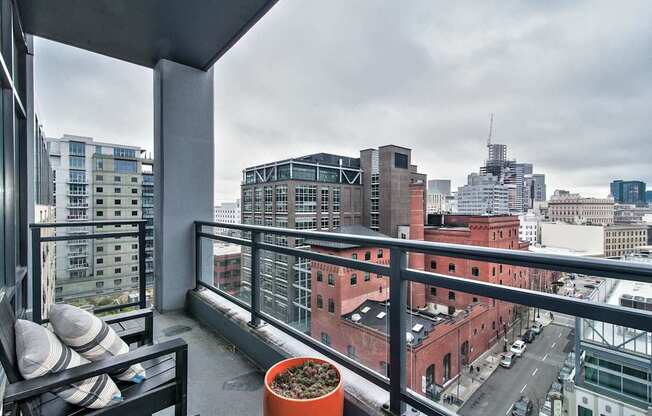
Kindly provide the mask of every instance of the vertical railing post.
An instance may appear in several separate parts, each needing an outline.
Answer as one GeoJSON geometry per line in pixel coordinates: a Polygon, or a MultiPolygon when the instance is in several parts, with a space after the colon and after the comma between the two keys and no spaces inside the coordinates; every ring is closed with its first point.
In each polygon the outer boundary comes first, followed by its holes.
{"type": "Polygon", "coordinates": [[[260,255],[259,244],[261,241],[261,233],[258,231],[252,231],[251,234],[251,307],[251,319],[249,325],[253,327],[260,327],[260,297],[261,287],[260,280],[261,282],[260,271],[260,255]]]}
{"type": "Polygon", "coordinates": [[[195,221],[195,228],[194,226],[195,234],[195,290],[197,290],[202,277],[202,239],[200,235],[202,229],[202,225],[195,221]]]}
{"type": "Polygon", "coordinates": [[[41,229],[38,227],[31,227],[32,249],[32,320],[36,323],[42,323],[42,281],[41,270],[42,266],[41,261],[41,229]]]}
{"type": "Polygon", "coordinates": [[[146,246],[146,221],[138,222],[138,247],[139,255],[138,253],[139,263],[139,305],[140,309],[144,309],[147,307],[146,290],[146,246]]]}
{"type": "Polygon", "coordinates": [[[402,396],[406,390],[406,327],[405,316],[407,308],[407,293],[406,282],[403,278],[403,272],[407,267],[407,256],[406,252],[397,248],[390,248],[390,296],[389,319],[390,349],[390,412],[394,415],[402,415],[404,407],[402,401],[402,396]]]}

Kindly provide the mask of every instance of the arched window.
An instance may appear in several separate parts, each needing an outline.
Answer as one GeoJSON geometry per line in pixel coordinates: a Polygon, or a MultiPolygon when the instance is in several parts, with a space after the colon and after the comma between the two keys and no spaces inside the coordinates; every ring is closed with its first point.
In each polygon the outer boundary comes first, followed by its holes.
{"type": "Polygon", "coordinates": [[[443,374],[442,378],[443,382],[442,384],[451,379],[451,354],[449,353],[444,356],[443,361],[443,374]]]}

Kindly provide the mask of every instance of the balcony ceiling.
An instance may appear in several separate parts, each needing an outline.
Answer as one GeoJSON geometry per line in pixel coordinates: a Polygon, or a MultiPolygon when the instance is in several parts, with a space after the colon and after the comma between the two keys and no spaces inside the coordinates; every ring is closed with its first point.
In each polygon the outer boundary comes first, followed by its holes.
{"type": "Polygon", "coordinates": [[[151,68],[161,59],[167,59],[200,69],[207,70],[232,46],[275,4],[277,0],[68,0],[18,0],[24,32],[151,68]]]}

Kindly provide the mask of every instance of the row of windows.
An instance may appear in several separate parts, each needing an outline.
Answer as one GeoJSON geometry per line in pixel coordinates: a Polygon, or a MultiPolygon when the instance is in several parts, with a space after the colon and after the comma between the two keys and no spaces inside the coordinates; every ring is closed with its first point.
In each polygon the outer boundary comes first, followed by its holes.
{"type": "MultiPolygon", "coordinates": [[[[99,269],[101,270],[96,270],[96,276],[103,276],[104,274],[104,270],[99,269]]],[[[118,274],[122,273],[122,268],[114,268],[114,274],[118,274]]],[[[131,267],[131,272],[137,272],[138,270],[138,266],[134,266],[136,265],[132,266],[131,267]]]]}
{"type": "MultiPolygon", "coordinates": [[[[96,217],[103,217],[104,215],[104,211],[100,210],[99,210],[97,211],[96,212],[96,217]]],[[[122,211],[118,210],[114,211],[113,212],[114,216],[122,216],[122,211]]],[[[139,215],[138,211],[131,211],[131,216],[134,217],[138,217],[139,215]]]]}
{"type": "MultiPolygon", "coordinates": [[[[104,204],[104,199],[96,199],[96,204],[100,205],[104,204]]],[[[123,202],[119,199],[115,199],[114,201],[114,205],[121,205],[121,202],[123,202]]],[[[136,205],[138,204],[138,200],[134,199],[131,200],[131,205],[136,205]]]]}
{"type": "MultiPolygon", "coordinates": [[[[327,277],[327,283],[331,286],[335,286],[335,279],[333,274],[329,273],[327,277]]],[[[353,286],[357,285],[357,274],[353,272],[350,276],[350,285],[353,286]]],[[[323,282],[323,272],[318,270],[316,273],[316,278],[317,282],[323,282]]],[[[368,272],[364,272],[364,281],[366,282],[371,280],[371,274],[368,272]]],[[[377,278],[382,278],[382,275],[377,275],[377,278]]]]}
{"type": "MultiPolygon", "coordinates": [[[[96,258],[96,264],[104,264],[104,259],[103,257],[100,257],[96,258]]],[[[115,256],[114,258],[114,262],[117,263],[123,262],[122,261],[122,256],[115,256]]],[[[136,261],[138,260],[138,256],[136,255],[132,255],[131,258],[132,261],[136,261]]]]}
{"type": "MultiPolygon", "coordinates": [[[[104,181],[104,175],[96,175],[96,181],[104,181]]],[[[114,176],[113,180],[115,181],[113,182],[122,182],[122,177],[118,176],[114,176]]],[[[131,177],[130,179],[131,183],[138,183],[138,177],[131,177]]]]}
{"type": "MultiPolygon", "coordinates": [[[[114,189],[114,193],[118,194],[121,193],[122,193],[122,188],[117,187],[115,188],[114,189]]],[[[99,193],[103,193],[104,191],[104,187],[96,187],[96,192],[99,193]]],[[[131,194],[138,194],[138,188],[131,188],[131,194]]]]}
{"type": "MultiPolygon", "coordinates": [[[[101,253],[99,252],[104,252],[104,246],[97,246],[96,248],[96,252],[101,253]]],[[[122,245],[115,245],[114,247],[114,251],[121,251],[122,249],[122,245]]],[[[138,244],[131,244],[131,249],[133,250],[137,250],[138,248],[138,244]]],[[[132,260],[137,260],[137,255],[133,255],[135,256],[132,256],[132,260]]]]}

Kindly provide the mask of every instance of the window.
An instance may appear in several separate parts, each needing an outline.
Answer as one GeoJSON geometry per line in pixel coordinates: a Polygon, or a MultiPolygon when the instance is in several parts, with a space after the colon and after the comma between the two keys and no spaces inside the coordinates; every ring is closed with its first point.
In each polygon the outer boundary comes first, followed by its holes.
{"type": "Polygon", "coordinates": [[[456,297],[455,292],[451,291],[449,291],[448,295],[448,299],[451,300],[455,300],[456,297]]]}
{"type": "Polygon", "coordinates": [[[357,260],[357,254],[355,253],[354,252],[351,256],[351,257],[353,260],[357,260]]]}
{"type": "Polygon", "coordinates": [[[104,215],[103,212],[104,211],[96,211],[96,216],[98,217],[102,217],[104,215]]]}
{"type": "Polygon", "coordinates": [[[69,154],[72,155],[81,156],[85,156],[85,143],[81,142],[75,142],[71,141],[70,143],[69,141],[69,154]]]}
{"type": "Polygon", "coordinates": [[[114,259],[114,262],[117,263],[121,262],[121,258],[120,256],[116,256],[114,259]]]}
{"type": "Polygon", "coordinates": [[[102,270],[97,270],[96,273],[97,276],[103,276],[103,272],[105,271],[102,270]]]}
{"type": "Polygon", "coordinates": [[[367,261],[371,260],[371,253],[370,251],[366,251],[365,254],[364,259],[365,257],[365,261],[367,261]]]}
{"type": "Polygon", "coordinates": [[[114,247],[114,251],[120,251],[121,249],[121,245],[115,245],[114,247]]]}
{"type": "Polygon", "coordinates": [[[316,302],[317,308],[322,309],[323,307],[323,300],[322,295],[317,295],[316,300],[316,302]]]}
{"type": "Polygon", "coordinates": [[[321,188],[320,191],[320,209],[322,213],[327,213],[329,210],[329,189],[327,188],[321,188]]]}
{"type": "Polygon", "coordinates": [[[114,193],[119,194],[117,193],[121,193],[121,188],[114,188],[114,193]]]}
{"type": "Polygon", "coordinates": [[[437,267],[437,262],[433,260],[433,261],[430,262],[430,265],[431,269],[436,269],[437,267]]]}
{"type": "Polygon", "coordinates": [[[121,272],[121,268],[115,268],[114,271],[115,274],[120,274],[121,272]]]}
{"type": "Polygon", "coordinates": [[[98,252],[99,253],[104,251],[104,247],[102,246],[97,246],[96,248],[96,252],[98,252]]]}
{"type": "Polygon", "coordinates": [[[122,279],[115,279],[114,282],[114,286],[120,286],[122,282],[122,279]]]}
{"type": "Polygon", "coordinates": [[[138,204],[138,200],[134,199],[132,199],[131,202],[132,205],[136,205],[138,204]]]}
{"type": "Polygon", "coordinates": [[[323,280],[323,273],[321,271],[317,271],[316,274],[316,279],[318,282],[322,282],[323,280]]]}
{"type": "MultiPolygon", "coordinates": [[[[333,188],[332,191],[332,208],[333,212],[337,213],[340,212],[341,202],[341,192],[340,188],[333,188]]],[[[337,226],[338,228],[339,226],[339,222],[337,226]]],[[[335,225],[334,223],[334,227],[336,227],[335,225]]]]}
{"type": "Polygon", "coordinates": [[[103,175],[96,175],[96,181],[103,181],[103,175]]]}
{"type": "Polygon", "coordinates": [[[114,176],[114,182],[121,182],[121,177],[119,176],[114,176]]]}
{"type": "Polygon", "coordinates": [[[131,211],[131,215],[135,217],[136,216],[138,216],[138,211],[131,211]]]}
{"type": "Polygon", "coordinates": [[[335,304],[332,298],[329,298],[328,301],[328,312],[330,313],[334,313],[335,311],[335,304]]]}
{"type": "Polygon", "coordinates": [[[136,177],[131,177],[131,182],[134,183],[138,183],[138,178],[136,177]]]}
{"type": "Polygon", "coordinates": [[[96,192],[101,193],[103,192],[103,187],[96,187],[96,192]]]}
{"type": "Polygon", "coordinates": [[[316,172],[315,167],[295,164],[292,164],[292,178],[302,180],[309,180],[313,181],[316,180],[316,172]]]}
{"type": "Polygon", "coordinates": [[[364,272],[364,281],[367,282],[371,280],[370,272],[364,272]]]}
{"type": "Polygon", "coordinates": [[[394,163],[395,168],[407,169],[408,167],[408,157],[406,154],[396,153],[395,152],[394,163]]]}
{"type": "Polygon", "coordinates": [[[579,416],[593,416],[593,411],[580,405],[578,405],[577,414],[579,416]]]}
{"type": "Polygon", "coordinates": [[[330,346],[331,342],[329,334],[322,332],[321,335],[321,342],[326,345],[329,346],[330,346]]]}
{"type": "Polygon", "coordinates": [[[136,249],[138,249],[138,244],[133,244],[132,243],[131,248],[135,250],[136,249]]]}
{"type": "Polygon", "coordinates": [[[477,267],[472,267],[472,275],[477,277],[478,275],[479,277],[479,268],[477,267]]]}
{"type": "Polygon", "coordinates": [[[333,274],[328,273],[328,285],[333,286],[335,286],[335,282],[333,274]]]}
{"type": "Polygon", "coordinates": [[[287,212],[288,208],[288,191],[287,186],[284,185],[276,187],[276,212],[287,212]]]}
{"type": "Polygon", "coordinates": [[[114,214],[116,216],[121,216],[121,211],[115,211],[114,214]]]}
{"type": "Polygon", "coordinates": [[[437,288],[435,287],[430,287],[430,295],[433,296],[437,296],[437,288]]]}
{"type": "Polygon", "coordinates": [[[455,272],[456,267],[454,263],[450,263],[448,267],[448,271],[451,272],[455,272]]]}
{"type": "Polygon", "coordinates": [[[100,205],[104,203],[103,199],[98,199],[95,201],[97,202],[95,203],[100,205]]]}
{"type": "Polygon", "coordinates": [[[352,274],[350,278],[350,285],[353,286],[357,285],[357,276],[356,274],[352,274]]]}
{"type": "Polygon", "coordinates": [[[131,267],[131,271],[134,272],[138,271],[138,266],[135,266],[135,265],[131,267]]]}
{"type": "Polygon", "coordinates": [[[96,260],[96,264],[103,264],[103,258],[97,258],[96,260]]]}
{"type": "Polygon", "coordinates": [[[378,249],[377,253],[377,257],[378,259],[382,259],[383,257],[383,251],[382,249],[378,249]]]}
{"type": "Polygon", "coordinates": [[[101,281],[97,281],[99,282],[96,282],[96,288],[100,289],[103,288],[104,284],[105,283],[101,281]]]}
{"type": "Polygon", "coordinates": [[[136,151],[133,149],[121,148],[117,147],[113,149],[114,158],[115,157],[132,158],[136,158],[136,151]]]}
{"type": "Polygon", "coordinates": [[[300,185],[295,188],[295,204],[296,212],[316,212],[316,186],[306,185],[300,185]]]}
{"type": "Polygon", "coordinates": [[[115,205],[121,205],[121,200],[119,199],[115,199],[114,202],[115,205]]]}
{"type": "Polygon", "coordinates": [[[131,188],[131,192],[132,194],[136,194],[138,193],[138,189],[136,188],[131,188]]]}

